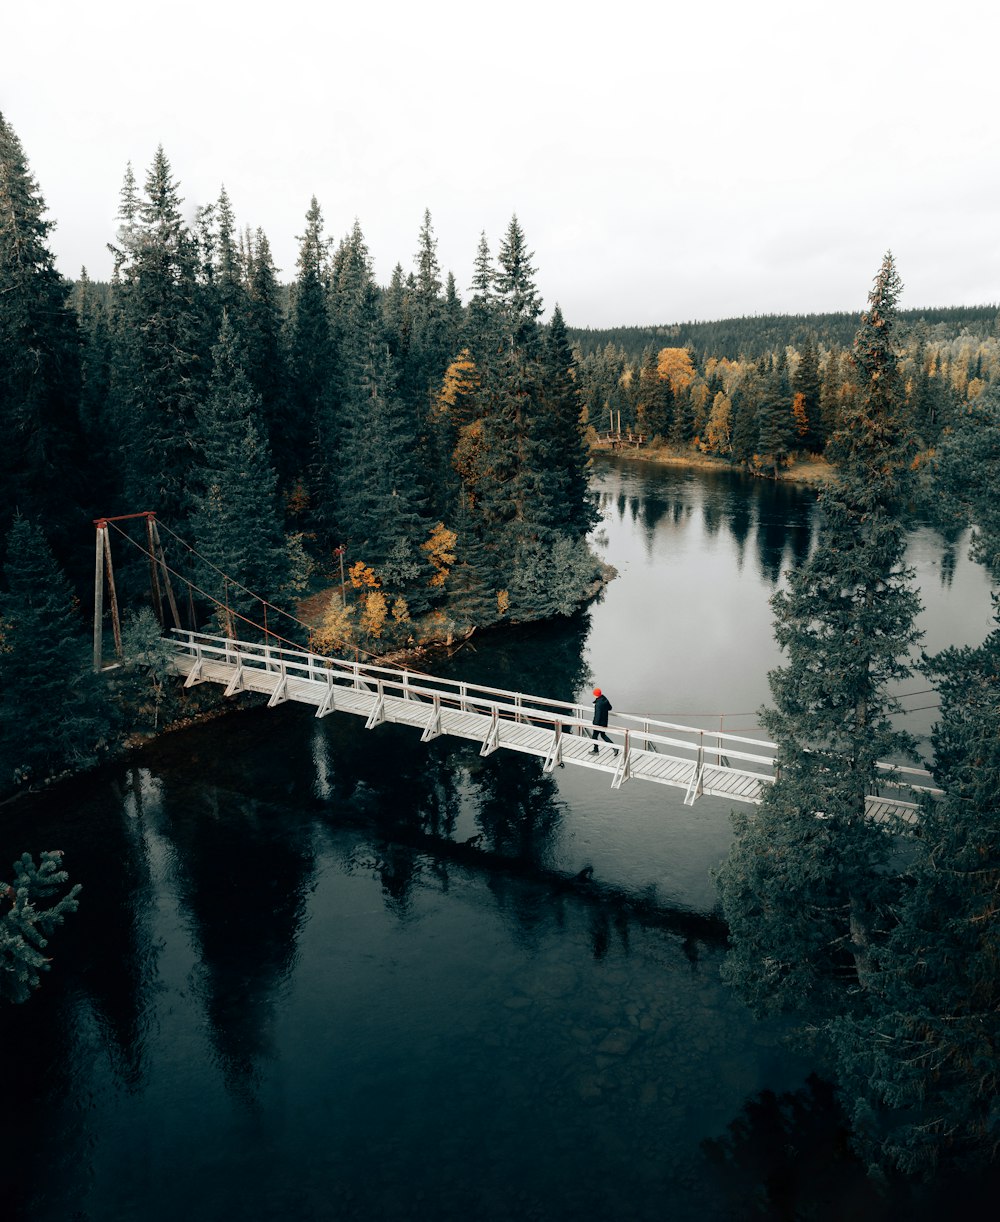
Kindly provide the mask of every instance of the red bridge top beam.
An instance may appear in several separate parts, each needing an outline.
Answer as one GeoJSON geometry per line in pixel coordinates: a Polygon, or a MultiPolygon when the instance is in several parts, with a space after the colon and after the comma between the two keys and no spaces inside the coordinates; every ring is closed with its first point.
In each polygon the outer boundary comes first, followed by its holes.
{"type": "Polygon", "coordinates": [[[110,522],[139,518],[145,518],[150,519],[156,516],[155,511],[143,511],[135,513],[108,517],[103,517],[93,520],[96,527],[100,528],[110,522]]]}

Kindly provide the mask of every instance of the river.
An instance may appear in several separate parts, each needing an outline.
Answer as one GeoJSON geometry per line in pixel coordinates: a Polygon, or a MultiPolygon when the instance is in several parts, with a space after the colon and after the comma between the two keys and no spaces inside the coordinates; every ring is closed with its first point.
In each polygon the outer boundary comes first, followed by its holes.
{"type": "MultiPolygon", "coordinates": [[[[680,791],[635,783],[612,792],[607,775],[569,768],[544,776],[539,761],[442,739],[423,745],[414,731],[386,725],[367,732],[358,720],[288,705],[250,710],[166,736],[130,760],[3,809],[0,860],[58,847],[82,892],[80,909],[52,939],[53,970],[31,1002],[0,1012],[0,1076],[7,1106],[0,1124],[0,1179],[8,1215],[40,1222],[190,1219],[550,1219],[737,1219],[754,1216],[789,1217],[788,1200],[820,1217],[881,1217],[883,1208],[842,1155],[821,1087],[806,1085],[810,1067],[784,1047],[781,1024],[756,1022],[718,979],[723,946],[711,874],[729,845],[728,804],[708,798],[685,808],[680,791]],[[811,1158],[808,1184],[786,1151],[793,1146],[811,1158]]],[[[620,710],[753,734],[775,654],[768,598],[814,543],[814,494],[792,486],[603,458],[593,476],[603,515],[594,546],[619,573],[596,604],[570,620],[483,634],[434,666],[435,672],[565,699],[586,698],[597,682],[620,710]]],[[[990,626],[989,584],[965,551],[918,526],[908,552],[921,589],[926,649],[981,640],[990,626]]],[[[918,674],[902,686],[907,726],[925,739],[933,720],[933,697],[918,674]]]]}

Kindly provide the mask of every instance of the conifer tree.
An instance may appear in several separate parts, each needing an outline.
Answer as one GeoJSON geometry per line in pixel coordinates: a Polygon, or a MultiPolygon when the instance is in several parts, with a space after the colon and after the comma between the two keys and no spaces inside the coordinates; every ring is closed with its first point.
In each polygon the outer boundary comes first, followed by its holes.
{"type": "Polygon", "coordinates": [[[193,453],[195,407],[207,382],[206,321],[198,288],[195,242],[181,215],[182,201],[168,161],[160,146],[147,175],[144,196],[137,197],[130,168],[123,191],[113,293],[115,298],[112,385],[116,427],[121,441],[127,498],[175,519],[186,515],[189,507],[187,488],[193,453]]]}
{"type": "Polygon", "coordinates": [[[105,745],[111,718],[99,677],[92,675],[89,644],[67,579],[58,566],[42,530],[27,518],[17,517],[8,535],[5,567],[6,591],[0,598],[0,791],[50,776],[68,768],[81,768],[94,764],[105,745]]]}
{"type": "Polygon", "coordinates": [[[801,400],[805,428],[796,444],[815,452],[821,451],[825,443],[822,427],[820,406],[821,388],[818,351],[814,334],[810,332],[802,349],[792,386],[793,391],[801,400]]]}
{"type": "Polygon", "coordinates": [[[337,367],[336,346],[328,306],[329,280],[329,240],[324,235],[323,217],[318,201],[313,197],[306,215],[305,232],[299,237],[298,274],[291,296],[288,351],[292,393],[277,448],[282,483],[289,487],[296,481],[309,488],[314,498],[329,494],[320,488],[328,473],[328,463],[334,461],[333,455],[324,459],[325,447],[336,450],[339,396],[336,380],[337,367]]]}
{"type": "Polygon", "coordinates": [[[367,398],[360,400],[357,418],[348,436],[341,490],[341,511],[353,555],[360,557],[375,570],[388,593],[404,596],[412,614],[420,614],[428,605],[431,569],[422,546],[430,528],[417,469],[416,440],[413,416],[396,394],[392,364],[387,348],[373,345],[361,388],[367,398]]]}
{"type": "Polygon", "coordinates": [[[919,637],[913,622],[919,605],[903,562],[904,529],[897,515],[911,455],[892,328],[900,286],[891,255],[885,256],[853,347],[860,392],[835,441],[839,478],[821,497],[823,522],[816,551],[773,599],[776,637],[789,662],[769,676],[775,707],[765,710],[763,722],[778,744],[777,777],[753,815],[735,817],[736,840],[718,880],[733,945],[725,972],[757,1008],[805,1011],[821,1023],[861,998],[871,982],[873,949],[885,927],[886,907],[895,894],[887,870],[890,836],[866,817],[865,800],[879,781],[878,762],[913,753],[913,741],[891,721],[898,707],[888,687],[909,674],[909,652],[919,637]]]}
{"type": "Polygon", "coordinates": [[[449,351],[447,328],[440,267],[437,256],[437,242],[434,236],[430,211],[425,209],[416,258],[415,290],[412,299],[412,322],[409,378],[412,382],[412,393],[418,396],[417,407],[424,412],[428,409],[431,396],[449,359],[454,354],[449,351]]]}
{"type": "Polygon", "coordinates": [[[535,477],[529,513],[542,532],[554,531],[581,539],[598,519],[588,488],[589,453],[581,420],[581,405],[578,390],[576,359],[570,346],[562,313],[557,304],[544,337],[540,359],[541,391],[535,411],[528,422],[529,464],[535,477]]]}
{"type": "Polygon", "coordinates": [[[770,460],[776,479],[782,462],[794,447],[794,421],[785,354],[783,350],[772,363],[770,371],[763,379],[762,394],[757,408],[758,430],[757,452],[770,460]]]}
{"type": "Polygon", "coordinates": [[[243,261],[247,270],[247,297],[242,342],[242,365],[251,386],[259,397],[263,425],[280,481],[286,492],[298,469],[294,446],[297,432],[290,419],[289,367],[281,292],[267,237],[259,227],[253,235],[245,234],[243,261]]]}
{"type": "Polygon", "coordinates": [[[8,523],[16,510],[45,514],[59,532],[67,529],[73,513],[79,466],[78,402],[80,387],[80,342],[75,314],[67,303],[71,286],[58,273],[47,241],[54,224],[45,219],[45,204],[16,134],[0,112],[0,417],[4,425],[3,443],[0,447],[0,522],[8,523]]]}
{"type": "MultiPolygon", "coordinates": [[[[920,835],[912,840],[890,934],[875,952],[876,982],[863,1015],[846,1015],[833,1026],[838,1072],[854,1121],[857,1138],[869,1162],[928,1178],[942,1166],[970,1170],[996,1158],[997,1097],[1000,1093],[1000,978],[997,973],[997,900],[1000,881],[1000,741],[1000,620],[981,646],[946,649],[921,667],[936,687],[940,700],[939,719],[933,731],[934,777],[945,796],[926,801],[920,815],[920,835]]],[[[973,406],[943,445],[935,464],[938,490],[948,506],[976,525],[975,554],[988,567],[994,586],[1000,586],[1000,523],[993,476],[1000,454],[1000,396],[994,391],[973,406]]]]}
{"type": "Polygon", "coordinates": [[[54,929],[64,921],[66,915],[77,910],[80,885],[76,884],[57,900],[56,895],[70,878],[62,865],[60,851],[42,851],[37,867],[30,854],[25,853],[14,864],[14,883],[0,885],[0,1001],[19,1003],[26,1001],[41,982],[41,974],[51,969],[51,959],[45,952],[54,929]]]}
{"type": "Polygon", "coordinates": [[[245,591],[279,604],[290,574],[287,542],[282,532],[277,495],[277,477],[271,464],[269,448],[259,428],[259,401],[237,360],[235,342],[225,314],[218,343],[213,352],[214,370],[209,394],[198,410],[198,439],[202,460],[199,476],[201,491],[195,495],[192,523],[199,553],[216,567],[202,576],[203,586],[248,619],[261,623],[260,603],[245,591]],[[217,570],[221,570],[233,583],[227,591],[217,570]]]}
{"type": "Polygon", "coordinates": [[[471,293],[466,320],[466,340],[473,353],[477,354],[490,347],[496,321],[495,270],[485,231],[480,237],[474,262],[473,278],[470,288],[471,293]]]}
{"type": "Polygon", "coordinates": [[[651,347],[644,356],[638,379],[639,396],[636,417],[637,427],[651,439],[655,437],[665,440],[670,434],[673,423],[674,397],[669,379],[660,376],[655,352],[651,347]]]}

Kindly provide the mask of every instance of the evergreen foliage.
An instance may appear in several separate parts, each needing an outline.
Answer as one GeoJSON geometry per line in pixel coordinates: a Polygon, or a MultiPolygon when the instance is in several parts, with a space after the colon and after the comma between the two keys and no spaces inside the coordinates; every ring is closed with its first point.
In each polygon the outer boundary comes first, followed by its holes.
{"type": "Polygon", "coordinates": [[[42,851],[37,867],[30,854],[25,853],[14,864],[14,883],[0,886],[0,1001],[19,1003],[26,1001],[41,982],[41,974],[51,969],[51,959],[44,953],[54,929],[63,922],[66,915],[77,910],[80,885],[76,884],[65,894],[56,900],[57,893],[68,881],[69,876],[61,864],[62,852],[42,851]]]}
{"type": "MultiPolygon", "coordinates": [[[[290,577],[288,545],[281,528],[276,475],[272,467],[268,445],[259,428],[260,403],[238,362],[234,337],[224,313],[219,340],[213,352],[214,370],[208,395],[198,409],[198,447],[203,458],[191,522],[199,553],[216,568],[201,574],[202,587],[251,621],[261,623],[260,601],[247,595],[246,590],[277,603],[290,577]],[[231,579],[229,590],[222,587],[219,570],[231,579]]],[[[239,635],[239,625],[227,625],[239,635]]]]}
{"type": "Polygon", "coordinates": [[[72,591],[39,527],[23,516],[14,521],[8,537],[4,570],[6,589],[0,596],[0,791],[41,779],[68,768],[78,769],[92,765],[105,746],[111,720],[97,677],[90,672],[91,657],[72,591]]]}
{"type": "MultiPolygon", "coordinates": [[[[876,949],[874,984],[862,1015],[842,1017],[832,1025],[838,1070],[851,1106],[857,1138],[870,1162],[928,1178],[943,1166],[973,1173],[1000,1154],[998,1099],[1000,1095],[1000,983],[997,936],[1000,883],[1000,751],[1000,625],[977,647],[949,648],[923,662],[922,670],[937,688],[941,710],[933,734],[934,778],[944,797],[924,801],[919,836],[912,845],[888,938],[876,949]]],[[[990,571],[994,585],[1000,584],[1000,530],[993,476],[1000,446],[996,392],[978,401],[946,443],[938,460],[939,487],[960,519],[978,524],[973,550],[990,571]]]]}
{"type": "Polygon", "coordinates": [[[774,704],[762,717],[777,746],[777,776],[753,816],[736,818],[736,840],[718,880],[733,943],[725,972],[755,1006],[826,1015],[862,997],[870,984],[872,946],[882,935],[892,891],[886,869],[891,843],[886,831],[866,818],[865,800],[879,781],[878,761],[913,753],[913,743],[891,721],[898,706],[888,686],[909,673],[909,653],[919,637],[913,625],[919,605],[903,563],[904,529],[896,513],[908,466],[904,405],[896,369],[892,330],[899,285],[891,255],[885,257],[853,348],[861,389],[855,407],[835,440],[841,463],[838,481],[821,495],[823,522],[816,551],[774,599],[776,637],[789,662],[769,676],[774,704]]]}
{"type": "Polygon", "coordinates": [[[0,374],[0,417],[4,424],[4,439],[0,451],[0,522],[8,524],[16,511],[33,514],[45,512],[56,531],[65,532],[73,519],[79,491],[74,459],[79,444],[80,348],[77,318],[67,301],[71,287],[58,273],[46,242],[54,224],[45,219],[45,205],[17,136],[0,112],[0,374]]]}
{"type": "Polygon", "coordinates": [[[130,170],[123,190],[113,291],[114,357],[112,366],[113,422],[126,456],[123,473],[127,497],[179,522],[189,512],[188,480],[193,454],[196,405],[207,380],[208,331],[200,303],[196,243],[181,214],[182,200],[168,160],[160,146],[146,177],[144,197],[137,196],[130,170]]]}

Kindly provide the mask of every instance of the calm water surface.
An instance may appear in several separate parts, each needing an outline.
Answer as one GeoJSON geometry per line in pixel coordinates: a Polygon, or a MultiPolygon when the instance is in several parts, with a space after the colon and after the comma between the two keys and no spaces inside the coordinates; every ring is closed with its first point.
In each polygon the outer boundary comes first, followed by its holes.
{"type": "MultiPolygon", "coordinates": [[[[540,762],[439,739],[426,746],[401,726],[366,732],[358,721],[287,706],[247,712],[165,738],[133,761],[2,812],[0,859],[58,846],[83,890],[81,909],[53,939],[54,970],[32,1002],[0,1012],[0,1078],[8,1104],[0,1121],[0,1183],[9,1215],[33,1220],[204,1219],[734,1219],[783,1213],[777,1181],[828,1217],[859,1216],[866,1197],[822,1141],[808,1183],[796,1184],[782,1150],[802,1140],[814,1100],[804,1092],[778,1116],[759,1105],[759,1091],[802,1091],[809,1068],[782,1047],[780,1026],[756,1023],[717,979],[722,949],[711,876],[729,842],[728,805],[712,799],[684,808],[680,791],[634,784],[612,793],[608,778],[572,768],[545,777],[540,762]]],[[[814,532],[813,496],[796,488],[604,460],[594,474],[604,517],[594,545],[620,572],[598,605],[570,621],[475,638],[437,671],[571,700],[599,682],[620,712],[643,712],[751,734],[775,663],[768,601],[786,570],[807,556],[814,532]]],[[[913,532],[910,557],[922,587],[927,648],[981,640],[990,626],[989,586],[964,552],[923,529],[913,532]]],[[[926,735],[934,715],[919,675],[903,687],[909,727],[926,735]]]]}

